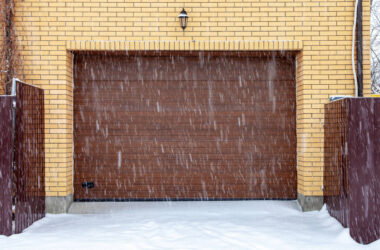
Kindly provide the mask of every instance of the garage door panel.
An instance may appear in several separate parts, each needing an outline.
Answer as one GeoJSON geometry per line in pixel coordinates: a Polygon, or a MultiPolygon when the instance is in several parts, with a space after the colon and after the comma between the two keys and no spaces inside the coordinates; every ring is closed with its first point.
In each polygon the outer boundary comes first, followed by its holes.
{"type": "Polygon", "coordinates": [[[110,57],[102,55],[82,55],[76,59],[77,65],[81,65],[81,69],[77,68],[78,72],[82,70],[90,71],[88,75],[76,74],[77,81],[88,80],[89,76],[91,80],[112,81],[136,81],[140,80],[155,81],[167,81],[190,80],[195,81],[224,80],[228,81],[233,80],[237,81],[244,79],[253,81],[260,80],[294,80],[294,61],[290,60],[278,59],[278,57],[267,57],[263,58],[235,57],[229,58],[211,57],[201,61],[199,57],[185,57],[181,56],[163,57],[136,57],[114,56],[110,57]]]}
{"type": "MultiPolygon", "coordinates": [[[[95,97],[99,97],[112,99],[116,97],[124,98],[125,96],[130,97],[142,96],[155,94],[160,90],[164,90],[166,91],[160,94],[169,95],[169,93],[177,93],[183,96],[189,93],[204,94],[209,95],[211,90],[217,93],[222,92],[229,92],[224,98],[229,98],[231,94],[234,100],[238,93],[254,95],[256,99],[264,95],[264,98],[268,98],[270,93],[282,94],[292,96],[287,90],[289,88],[296,88],[293,86],[294,80],[289,80],[283,81],[273,80],[268,83],[268,81],[247,81],[243,79],[239,81],[210,81],[196,81],[195,84],[193,80],[157,81],[99,81],[95,80],[89,81],[80,81],[76,84],[84,85],[75,89],[75,93],[79,95],[79,97],[91,99],[95,97]],[[252,85],[260,90],[258,91],[252,91],[252,85]],[[221,85],[223,85],[223,89],[219,89],[221,85]]],[[[244,96],[239,95],[238,98],[243,98],[244,96]]]]}
{"type": "Polygon", "coordinates": [[[289,149],[289,144],[276,144],[276,151],[279,153],[271,152],[272,147],[267,145],[257,145],[257,143],[250,143],[252,146],[246,144],[241,146],[239,143],[230,143],[229,145],[225,145],[213,143],[204,143],[201,145],[190,145],[184,146],[179,143],[172,143],[173,146],[169,146],[165,143],[163,143],[154,146],[150,145],[134,146],[131,144],[125,146],[115,143],[115,145],[109,144],[103,147],[100,147],[104,145],[95,143],[91,145],[87,144],[75,148],[78,153],[86,153],[91,152],[98,153],[107,152],[107,147],[109,147],[115,155],[143,154],[163,155],[166,151],[167,154],[192,154],[196,155],[198,154],[202,155],[209,154],[222,154],[224,155],[242,153],[262,154],[262,157],[265,157],[269,159],[273,156],[280,155],[293,154],[294,150],[289,149]]]}
{"type": "MultiPolygon", "coordinates": [[[[189,155],[179,156],[172,160],[169,155],[158,158],[150,157],[146,155],[125,155],[124,158],[129,158],[126,160],[120,160],[115,157],[108,157],[104,159],[97,157],[82,159],[84,158],[76,158],[77,161],[82,161],[76,165],[82,169],[76,172],[87,172],[94,171],[95,166],[98,171],[113,171],[115,170],[120,173],[125,172],[132,172],[140,168],[155,172],[156,171],[161,171],[165,172],[177,170],[180,171],[183,169],[190,169],[202,171],[208,168],[222,169],[223,167],[227,167],[226,171],[230,171],[229,168],[238,168],[242,171],[249,172],[261,171],[265,170],[278,172],[283,171],[291,171],[295,163],[292,159],[296,154],[287,154],[277,155],[275,156],[284,158],[285,160],[269,162],[268,158],[261,157],[260,159],[259,155],[251,155],[244,160],[240,161],[232,162],[233,158],[233,154],[222,156],[217,154],[206,157],[202,155],[193,154],[189,155]],[[226,163],[215,163],[216,160],[220,160],[229,161],[226,163]],[[127,170],[124,170],[127,163],[129,167],[127,170]],[[112,164],[107,162],[114,160],[112,164]]],[[[187,173],[190,175],[193,173],[187,173]]]]}
{"type": "MultiPolygon", "coordinates": [[[[140,173],[148,176],[152,174],[157,174],[161,176],[172,175],[176,175],[180,177],[193,177],[193,174],[200,173],[206,174],[211,173],[216,176],[224,174],[228,174],[234,177],[237,173],[242,174],[260,173],[261,175],[268,176],[263,172],[268,171],[268,174],[272,174],[277,175],[283,172],[293,176],[292,168],[294,167],[295,162],[286,162],[280,166],[281,163],[268,164],[264,161],[258,161],[254,164],[250,164],[247,162],[241,162],[220,164],[210,163],[207,161],[196,160],[192,162],[198,165],[191,164],[191,161],[179,160],[176,162],[165,162],[161,160],[149,162],[144,161],[130,162],[126,163],[132,166],[127,170],[121,170],[124,163],[121,163],[120,168],[117,163],[110,165],[99,160],[99,162],[84,162],[77,165],[82,169],[76,173],[79,175],[83,174],[86,177],[91,178],[86,181],[93,181],[97,174],[92,172],[95,164],[97,165],[97,171],[107,171],[100,178],[114,174],[122,176],[125,175],[131,177],[140,173]]],[[[243,176],[239,176],[236,178],[246,178],[243,176]]]]}
{"type": "Polygon", "coordinates": [[[108,140],[112,143],[126,139],[137,142],[142,141],[149,141],[154,137],[154,141],[174,141],[183,140],[183,138],[192,139],[199,141],[213,141],[217,140],[222,141],[236,141],[244,137],[245,140],[253,140],[259,142],[264,142],[272,137],[276,142],[284,140],[289,140],[289,136],[282,135],[292,129],[290,128],[284,128],[280,125],[275,125],[268,127],[264,127],[259,132],[249,128],[246,129],[242,128],[243,132],[239,133],[233,130],[235,127],[228,128],[224,130],[219,129],[222,125],[218,126],[216,131],[211,124],[210,128],[200,129],[196,130],[195,126],[181,126],[189,130],[185,134],[179,130],[162,129],[156,130],[157,127],[153,126],[141,130],[138,136],[136,135],[135,126],[129,126],[124,129],[110,129],[106,127],[98,130],[94,133],[87,131],[90,129],[96,130],[96,128],[88,126],[88,129],[78,129],[78,132],[82,132],[84,133],[76,138],[86,138],[90,137],[92,138],[80,143],[96,142],[99,140],[108,140]],[[159,131],[160,135],[156,137],[152,129],[158,134],[159,131]],[[110,136],[119,136],[116,138],[110,138],[110,136]],[[273,131],[273,129],[277,129],[277,131],[273,131]],[[261,135],[257,134],[261,132],[261,135]],[[205,138],[206,135],[209,138],[205,138]]]}
{"type": "Polygon", "coordinates": [[[156,57],[142,56],[115,56],[81,55],[75,58],[74,121],[74,154],[75,176],[75,199],[161,199],[176,198],[190,199],[209,198],[296,198],[296,156],[294,59],[273,57],[209,57],[205,58],[177,56],[156,57]],[[82,188],[82,182],[95,182],[95,188],[82,188]]]}
{"type": "MultiPolygon", "coordinates": [[[[178,184],[186,183],[191,186],[191,183],[183,182],[183,180],[194,180],[194,182],[199,182],[206,181],[209,183],[208,179],[217,180],[221,184],[226,183],[224,184],[230,183],[232,179],[239,182],[243,182],[247,180],[254,181],[262,180],[263,181],[268,180],[268,182],[278,182],[282,177],[288,181],[296,175],[288,171],[276,172],[274,170],[272,174],[263,174],[264,169],[253,173],[238,169],[235,169],[235,172],[230,171],[228,172],[216,172],[222,169],[220,168],[216,168],[212,171],[197,171],[193,169],[187,169],[194,171],[190,177],[183,177],[186,175],[186,171],[182,169],[175,174],[172,172],[158,172],[159,168],[154,172],[148,172],[149,168],[146,170],[142,171],[136,170],[136,172],[120,173],[116,171],[112,171],[103,176],[109,178],[115,178],[114,181],[119,182],[126,181],[133,184],[137,181],[141,181],[145,182],[149,181],[155,184],[152,185],[159,185],[159,183],[166,183],[170,178],[174,178],[178,179],[178,184]],[[239,171],[240,176],[232,177],[230,176],[235,176],[236,171],[239,171]]],[[[85,172],[81,172],[85,177],[90,178],[98,185],[105,184],[109,182],[103,178],[99,178],[99,176],[85,172]]],[[[75,182],[78,186],[82,182],[75,182]]]]}
{"type": "MultiPolygon", "coordinates": [[[[185,150],[185,152],[191,152],[189,150],[200,148],[203,149],[208,148],[211,146],[216,146],[222,150],[224,149],[235,148],[238,146],[242,149],[246,149],[250,151],[248,152],[254,151],[255,147],[259,151],[264,153],[267,152],[274,153],[270,152],[274,144],[277,145],[280,152],[293,152],[295,151],[289,148],[289,142],[288,144],[285,137],[281,142],[278,141],[274,142],[273,145],[269,145],[262,143],[258,143],[258,141],[253,139],[249,141],[242,138],[234,141],[230,140],[220,140],[216,142],[214,140],[206,141],[194,141],[189,138],[188,142],[178,141],[141,141],[122,141],[115,138],[114,140],[107,142],[102,141],[95,142],[91,144],[84,142],[79,143],[75,146],[77,150],[83,149],[85,147],[89,147],[89,150],[94,150],[103,148],[107,146],[113,146],[125,153],[129,152],[134,148],[138,151],[146,149],[158,150],[162,151],[171,150],[185,150]]],[[[214,148],[209,150],[215,150],[214,148]]],[[[264,139],[261,141],[264,142],[264,139]]]]}
{"type": "Polygon", "coordinates": [[[89,107],[81,110],[84,112],[91,112],[95,111],[104,112],[117,112],[126,110],[129,111],[144,111],[168,112],[179,111],[177,112],[186,111],[202,111],[212,109],[213,112],[218,111],[225,111],[236,110],[248,112],[249,111],[266,111],[276,113],[273,111],[291,111],[293,107],[289,107],[289,101],[275,101],[258,106],[253,98],[247,98],[235,99],[235,103],[228,103],[222,98],[214,97],[207,100],[210,97],[204,97],[197,95],[197,98],[202,98],[203,100],[184,98],[176,98],[170,101],[170,96],[166,97],[162,97],[153,104],[150,100],[158,98],[152,97],[144,97],[146,101],[138,104],[135,102],[141,102],[141,98],[129,98],[128,101],[114,99],[110,100],[106,99],[98,99],[96,100],[84,99],[78,102],[78,105],[89,105],[89,107]],[[113,105],[113,107],[101,107],[100,105],[103,101],[113,105]],[[184,108],[180,108],[179,104],[184,101],[185,99],[188,105],[184,108]]]}
{"type": "MultiPolygon", "coordinates": [[[[205,135],[211,136],[213,141],[216,137],[221,141],[230,140],[234,137],[247,139],[261,138],[260,135],[268,135],[272,134],[277,136],[278,139],[287,138],[287,134],[294,128],[295,122],[287,122],[291,119],[279,119],[275,120],[263,119],[268,121],[268,125],[262,123],[258,124],[254,124],[258,119],[252,121],[248,118],[243,119],[241,116],[236,116],[235,119],[230,119],[222,121],[211,117],[203,119],[203,121],[197,121],[191,117],[186,119],[186,116],[182,118],[190,121],[187,123],[178,123],[168,118],[166,125],[164,122],[154,124],[154,120],[148,123],[133,123],[133,121],[125,121],[125,123],[112,123],[107,124],[107,119],[101,120],[93,119],[81,127],[76,129],[81,136],[92,137],[87,140],[97,141],[96,137],[104,139],[110,135],[117,135],[121,137],[127,137],[131,140],[138,141],[155,139],[155,141],[165,140],[165,136],[170,141],[166,136],[172,136],[173,140],[179,139],[174,136],[203,136],[203,139],[206,140],[205,135]],[[227,124],[228,120],[232,123],[227,124]],[[244,123],[249,125],[242,125],[244,123]]],[[[109,138],[112,140],[119,138],[109,138]]]]}
{"type": "MultiPolygon", "coordinates": [[[[201,111],[207,108],[211,108],[213,112],[222,112],[231,110],[234,111],[247,112],[250,110],[255,110],[264,112],[268,113],[276,113],[272,111],[275,110],[278,112],[291,112],[295,109],[288,108],[288,103],[281,103],[267,104],[262,106],[250,105],[241,105],[237,104],[235,105],[231,104],[219,105],[214,104],[210,105],[206,104],[199,104],[191,105],[191,103],[181,110],[182,112],[176,106],[177,103],[167,103],[157,102],[154,104],[139,104],[133,105],[127,103],[124,105],[116,105],[112,108],[106,108],[102,107],[94,108],[90,108],[82,110],[82,112],[106,112],[105,117],[106,119],[110,119],[107,117],[113,112],[123,112],[127,111],[132,112],[140,111],[151,112],[174,112],[176,111],[180,113],[184,112],[192,112],[200,110],[201,111]]],[[[89,105],[101,105],[101,101],[97,103],[93,104],[90,103],[89,105]]]]}
{"type": "MultiPolygon", "coordinates": [[[[228,178],[228,176],[219,176],[224,179],[217,181],[218,178],[212,178],[205,176],[198,176],[199,179],[191,178],[180,178],[177,176],[173,177],[167,176],[162,176],[158,178],[138,178],[133,181],[117,181],[114,183],[104,182],[103,180],[95,181],[98,186],[106,186],[112,188],[123,187],[127,191],[139,191],[140,187],[144,186],[141,190],[158,189],[170,190],[175,189],[180,190],[179,195],[183,196],[185,193],[195,191],[202,191],[205,186],[211,192],[215,193],[215,188],[216,186],[220,187],[225,186],[226,189],[231,188],[232,184],[234,189],[248,189],[254,188],[255,184],[266,185],[270,185],[279,187],[282,185],[287,184],[289,178],[293,178],[296,176],[286,175],[288,176],[278,177],[275,179],[269,179],[266,175],[265,177],[255,176],[251,178],[237,179],[228,178]],[[147,181],[154,183],[161,183],[158,185],[154,185],[146,186],[147,181]],[[188,185],[181,190],[182,183],[187,183],[188,185]],[[163,177],[166,180],[162,181],[163,177]]],[[[128,180],[131,176],[120,176],[128,180]]],[[[114,176],[110,176],[107,178],[116,177],[114,176]]],[[[119,176],[117,180],[121,179],[119,176]]],[[[93,191],[97,191],[95,188],[93,191]]]]}
{"type": "Polygon", "coordinates": [[[169,116],[163,115],[160,119],[153,117],[149,119],[142,117],[140,118],[135,116],[119,115],[115,114],[99,115],[98,111],[90,112],[84,112],[78,111],[84,118],[78,117],[83,124],[81,125],[74,125],[79,131],[89,135],[97,135],[101,136],[105,130],[112,131],[116,133],[120,130],[125,130],[128,134],[135,132],[134,128],[138,127],[143,132],[149,135],[153,127],[153,131],[160,130],[174,129],[174,133],[184,128],[188,129],[190,133],[195,130],[204,130],[211,133],[226,133],[230,134],[243,133],[250,133],[254,136],[263,130],[274,129],[281,129],[286,131],[294,128],[295,122],[291,115],[291,111],[285,112],[281,112],[281,116],[276,119],[276,115],[271,115],[260,112],[261,114],[256,116],[252,116],[243,112],[230,113],[223,116],[218,116],[214,113],[206,114],[191,112],[194,114],[189,114],[189,112],[178,113],[177,116],[169,116]],[[233,128],[239,128],[239,131],[234,131],[233,128]],[[119,121],[119,119],[124,119],[124,122],[119,121]],[[262,125],[267,123],[268,126],[262,125]]]}
{"type": "MultiPolygon", "coordinates": [[[[105,112],[102,114],[98,112],[94,112],[96,109],[87,108],[87,112],[85,107],[81,108],[78,107],[73,110],[77,113],[77,119],[80,119],[82,123],[89,123],[95,121],[104,117],[105,120],[110,122],[117,123],[119,119],[127,119],[126,122],[141,118],[148,120],[152,119],[172,118],[178,118],[179,115],[184,116],[187,118],[204,119],[209,120],[210,115],[203,115],[201,117],[202,111],[186,111],[184,110],[180,112],[168,112],[162,113],[159,118],[157,118],[157,111],[136,112],[134,111],[125,112],[125,109],[120,109],[120,111],[115,111],[116,107],[110,111],[105,112]],[[148,116],[151,119],[147,119],[148,116]],[[117,121],[113,120],[117,118],[117,121]]],[[[280,119],[285,118],[290,119],[294,119],[294,114],[295,108],[288,108],[288,110],[283,112],[279,116],[279,112],[265,111],[260,110],[251,115],[264,120],[262,122],[271,122],[264,119],[269,119],[278,117],[280,119]]],[[[241,116],[244,110],[240,109],[239,111],[221,111],[217,113],[213,112],[212,114],[213,118],[224,117],[237,116],[235,115],[241,116]]],[[[189,120],[185,119],[184,118],[184,122],[189,120]]],[[[80,104],[75,103],[76,106],[80,104]]],[[[244,115],[250,115],[245,113],[244,113],[244,115]]],[[[78,125],[79,128],[82,124],[78,125]]],[[[88,106],[85,103],[84,106],[88,106]]]]}
{"type": "Polygon", "coordinates": [[[288,162],[281,165],[281,170],[278,169],[281,163],[270,164],[260,161],[254,164],[248,164],[247,162],[218,164],[207,162],[198,162],[198,166],[187,164],[190,161],[182,161],[168,163],[164,162],[160,162],[160,164],[166,164],[157,166],[157,162],[148,162],[137,161],[139,162],[127,163],[134,167],[127,170],[123,170],[116,164],[111,165],[99,163],[98,164],[99,171],[107,171],[100,179],[97,174],[92,172],[92,163],[80,164],[81,170],[78,174],[90,179],[102,182],[108,182],[103,177],[106,176],[112,178],[123,180],[123,178],[129,178],[133,175],[133,182],[136,178],[145,179],[154,177],[157,178],[161,178],[161,182],[166,180],[162,177],[169,178],[173,176],[185,179],[200,178],[209,176],[209,175],[216,179],[229,178],[244,180],[247,178],[271,178],[276,179],[281,176],[294,176],[295,173],[291,171],[293,166],[288,162]],[[190,170],[192,174],[188,174],[190,170]],[[239,176],[235,174],[239,172],[239,176]]]}
{"type": "MultiPolygon", "coordinates": [[[[279,80],[275,78],[271,80],[254,80],[252,81],[242,78],[238,80],[199,80],[195,81],[182,79],[178,80],[163,80],[159,81],[145,80],[139,80],[135,81],[129,80],[96,80],[91,78],[91,77],[85,80],[76,80],[76,82],[79,86],[75,88],[75,92],[80,94],[86,92],[91,95],[100,94],[96,92],[88,92],[88,90],[95,91],[101,91],[105,93],[105,96],[117,94],[119,93],[111,92],[117,90],[125,93],[126,94],[132,91],[152,91],[154,92],[158,89],[191,91],[200,91],[209,90],[222,91],[226,90],[238,92],[249,92],[253,94],[251,87],[255,86],[263,92],[270,90],[276,91],[277,89],[282,90],[289,88],[295,89],[292,83],[294,83],[294,79],[284,80],[279,80]],[[220,85],[224,85],[223,89],[219,89],[220,85]]],[[[289,94],[288,92],[284,92],[284,94],[289,94]]]]}
{"type": "MultiPolygon", "coordinates": [[[[260,175],[242,178],[230,178],[231,175],[221,175],[210,177],[203,173],[195,174],[194,178],[184,178],[179,175],[173,176],[163,174],[163,175],[155,177],[151,177],[145,173],[146,176],[142,177],[137,175],[121,175],[121,176],[114,174],[106,175],[107,178],[116,178],[113,184],[102,179],[93,178],[93,181],[98,188],[109,187],[122,186],[126,191],[131,190],[136,190],[136,186],[140,186],[145,185],[147,188],[152,187],[157,187],[161,185],[165,185],[165,189],[171,189],[185,187],[189,190],[197,190],[197,186],[207,185],[212,186],[216,189],[221,186],[227,186],[232,190],[241,188],[241,186],[252,185],[259,183],[267,189],[271,189],[274,187],[278,187],[282,185],[282,188],[289,189],[293,187],[292,185],[288,188],[289,179],[296,178],[296,174],[288,174],[274,177],[265,175],[266,176],[258,176],[260,175]],[[147,182],[155,183],[151,185],[146,185],[147,182]],[[187,183],[184,187],[183,183],[187,183]],[[170,187],[171,184],[175,187],[170,187]]],[[[182,192],[177,195],[186,196],[186,192],[182,192]]],[[[87,191],[92,192],[97,190],[92,188],[87,191]]],[[[76,183],[73,184],[79,186],[83,183],[76,183]]],[[[123,192],[120,190],[115,190],[115,192],[123,192]]],[[[249,173],[241,173],[246,175],[249,173]]]]}
{"type": "Polygon", "coordinates": [[[270,198],[278,198],[291,197],[293,192],[290,190],[295,188],[295,184],[281,183],[273,183],[271,189],[263,182],[254,182],[244,185],[234,185],[233,187],[226,185],[222,186],[208,185],[201,185],[193,186],[190,188],[185,186],[167,185],[162,184],[158,185],[134,185],[129,188],[121,184],[117,185],[97,186],[90,190],[82,190],[78,191],[78,197],[85,197],[81,199],[96,199],[100,197],[103,199],[112,199],[116,198],[125,199],[202,199],[224,198],[222,199],[270,198]],[[274,189],[280,190],[275,192],[274,189]],[[287,189],[283,187],[287,185],[287,189]]]}
{"type": "MultiPolygon", "coordinates": [[[[157,102],[162,105],[169,104],[173,107],[183,108],[184,99],[190,105],[197,107],[201,107],[206,104],[207,110],[210,105],[220,105],[224,104],[231,105],[246,105],[259,107],[263,105],[269,105],[287,103],[292,100],[292,96],[288,89],[282,88],[277,88],[274,84],[273,88],[264,89],[254,92],[248,88],[244,89],[227,88],[222,90],[217,90],[212,88],[198,89],[184,89],[160,88],[153,86],[145,89],[129,88],[126,87],[122,90],[113,89],[109,90],[99,90],[93,91],[89,90],[80,92],[75,90],[75,95],[78,96],[78,104],[89,104],[88,108],[91,108],[90,104],[98,104],[99,102],[108,101],[115,105],[134,105],[147,105],[156,108],[157,102]],[[276,100],[270,100],[274,96],[276,100]]],[[[289,86],[291,84],[287,82],[289,86]]],[[[224,85],[222,82],[220,85],[224,85]]]]}
{"type": "Polygon", "coordinates": [[[216,117],[205,117],[201,119],[195,115],[191,116],[181,116],[181,120],[175,117],[163,117],[159,119],[155,118],[148,120],[145,118],[139,119],[135,117],[129,119],[124,122],[109,122],[107,118],[99,119],[95,117],[77,128],[81,135],[86,135],[101,136],[104,130],[107,130],[116,134],[121,131],[124,131],[138,127],[140,131],[165,130],[169,129],[173,131],[182,131],[185,129],[190,132],[195,131],[204,130],[208,131],[213,130],[220,134],[220,133],[224,132],[228,134],[234,134],[233,129],[237,127],[241,130],[235,133],[240,135],[242,132],[255,130],[274,129],[281,129],[285,130],[294,128],[294,122],[291,117],[279,119],[268,119],[268,117],[259,117],[247,116],[241,113],[234,116],[216,117]],[[264,120],[268,122],[267,126],[257,124],[259,120],[264,120]],[[278,123],[273,124],[274,120],[278,123]]]}
{"type": "MultiPolygon", "coordinates": [[[[191,175],[185,173],[186,171],[192,168],[184,168],[178,165],[167,166],[167,165],[161,167],[147,166],[132,169],[127,172],[124,171],[120,172],[120,168],[109,171],[105,174],[106,176],[113,177],[115,181],[119,182],[132,183],[139,181],[143,181],[147,179],[156,179],[163,182],[170,181],[177,181],[182,184],[182,180],[191,180],[195,183],[201,183],[208,178],[222,183],[225,179],[227,184],[227,182],[231,182],[231,180],[244,182],[248,180],[262,179],[275,180],[286,179],[287,177],[294,176],[295,173],[283,169],[279,171],[276,171],[275,166],[272,166],[273,170],[269,169],[268,171],[264,168],[252,170],[248,171],[246,166],[230,166],[226,168],[222,165],[209,167],[204,166],[198,169],[192,169],[191,175]],[[244,176],[234,175],[236,171],[245,175],[244,176]],[[171,171],[177,167],[181,167],[175,172],[171,171]],[[117,176],[125,177],[117,180],[117,176]],[[133,179],[128,179],[132,175],[133,175],[133,179]],[[165,176],[165,180],[161,179],[165,176]]],[[[93,173],[85,172],[81,172],[101,183],[108,183],[109,181],[93,173]]],[[[76,180],[75,183],[80,184],[76,180]]]]}
{"type": "MultiPolygon", "coordinates": [[[[247,139],[256,138],[256,131],[252,131],[255,129],[245,128],[240,129],[245,131],[239,134],[233,130],[239,126],[226,128],[223,130],[221,129],[222,125],[217,125],[215,130],[212,124],[207,128],[196,128],[196,126],[181,126],[182,131],[178,129],[176,130],[170,128],[175,128],[174,126],[158,129],[161,125],[153,126],[155,125],[149,126],[145,124],[144,128],[140,130],[141,139],[133,140],[136,141],[145,141],[155,136],[154,131],[161,134],[159,137],[153,138],[157,141],[170,141],[181,140],[181,136],[186,137],[194,138],[198,136],[202,139],[206,140],[205,136],[210,136],[209,140],[219,139],[220,141],[229,140],[233,140],[233,136],[241,136],[234,139],[237,140],[243,136],[247,139]],[[187,133],[183,133],[184,129],[186,129],[187,133]]],[[[132,136],[136,136],[136,132],[135,130],[136,126],[129,126],[124,129],[111,129],[107,127],[101,128],[94,133],[90,132],[86,129],[78,130],[78,132],[83,131],[82,137],[90,137],[91,135],[93,141],[97,141],[99,139],[107,139],[111,136],[118,136],[118,138],[112,138],[108,140],[114,140],[123,139],[125,136],[132,140],[132,136]]],[[[281,136],[284,133],[289,132],[290,128],[286,128],[280,124],[274,124],[268,127],[262,126],[260,129],[260,133],[269,135],[271,133],[281,136]],[[272,131],[276,129],[277,134],[272,131]]],[[[288,137],[283,137],[285,140],[288,137]]],[[[92,127],[95,131],[97,129],[92,127]]]]}
{"type": "Polygon", "coordinates": [[[283,188],[284,184],[283,183],[271,188],[266,188],[259,184],[252,184],[233,189],[230,187],[219,187],[216,191],[214,185],[211,185],[208,190],[200,187],[199,191],[187,191],[185,198],[184,195],[183,188],[179,188],[164,189],[160,186],[148,188],[142,185],[136,186],[131,190],[118,191],[114,192],[109,190],[121,190],[123,186],[110,186],[105,189],[100,188],[90,191],[82,190],[78,191],[77,199],[100,199],[108,199],[112,200],[115,199],[150,200],[176,200],[193,199],[197,200],[202,199],[284,199],[284,197],[288,197],[292,198],[296,184],[287,184],[288,188],[283,188]],[[276,189],[281,191],[273,191],[276,189]]]}
{"type": "MultiPolygon", "coordinates": [[[[201,145],[190,145],[184,146],[179,143],[172,143],[171,146],[168,146],[169,143],[154,145],[150,144],[140,146],[126,145],[119,145],[115,142],[114,151],[123,154],[128,152],[128,154],[148,154],[159,155],[163,153],[167,152],[171,154],[202,154],[200,155],[209,154],[235,154],[254,152],[268,152],[272,150],[272,147],[267,145],[256,145],[256,143],[245,144],[243,145],[236,143],[230,143],[226,145],[211,143],[204,143],[201,145]]],[[[85,145],[82,147],[76,147],[78,153],[82,152],[84,153],[89,152],[100,153],[104,152],[105,147],[101,148],[102,144],[99,143],[91,145],[85,145]]],[[[293,150],[286,144],[280,145],[276,144],[276,151],[281,152],[277,154],[292,154],[293,150]]],[[[270,153],[268,158],[272,157],[272,154],[276,156],[276,153],[270,153]]]]}
{"type": "Polygon", "coordinates": [[[107,99],[97,97],[91,98],[84,98],[78,101],[78,104],[87,105],[89,106],[82,111],[92,111],[95,109],[101,111],[115,112],[127,110],[130,111],[154,111],[158,112],[167,111],[210,111],[228,111],[232,110],[253,111],[266,110],[274,113],[278,110],[285,110],[293,108],[289,106],[289,100],[290,96],[282,96],[274,92],[271,94],[277,98],[268,102],[269,97],[264,98],[262,93],[258,98],[248,93],[246,97],[234,97],[232,92],[228,98],[224,97],[229,95],[229,92],[221,93],[215,92],[211,95],[208,93],[201,94],[193,93],[187,93],[184,95],[179,91],[171,93],[162,94],[163,91],[158,91],[150,96],[147,90],[147,93],[139,95],[134,95],[128,98],[128,95],[118,99],[116,97],[107,99]],[[114,106],[103,107],[99,104],[106,101],[114,106]],[[186,107],[182,107],[185,100],[187,104],[186,107]],[[261,100],[262,105],[257,104],[261,100]],[[230,105],[231,109],[227,109],[230,105]]]}
{"type": "MultiPolygon", "coordinates": [[[[177,164],[167,165],[157,167],[157,162],[150,165],[143,165],[139,162],[131,165],[132,170],[122,171],[119,167],[114,165],[112,166],[103,165],[104,167],[98,167],[99,171],[108,171],[100,177],[92,172],[93,168],[84,166],[81,172],[76,173],[80,176],[87,178],[87,181],[94,181],[99,184],[99,181],[103,183],[109,182],[111,180],[105,180],[105,177],[110,178],[116,178],[115,181],[119,181],[125,178],[133,183],[138,178],[145,179],[147,182],[152,180],[151,175],[157,175],[156,182],[150,183],[153,185],[159,183],[165,182],[168,176],[176,176],[179,178],[185,178],[189,179],[194,178],[198,178],[196,174],[200,174],[201,181],[211,173],[215,179],[228,178],[235,175],[237,179],[243,180],[247,178],[266,178],[269,180],[272,176],[275,181],[282,174],[293,177],[296,175],[291,170],[291,164],[283,166],[281,171],[276,171],[279,167],[278,164],[265,168],[256,164],[251,165],[247,164],[242,164],[238,165],[234,164],[214,165],[205,166],[202,162],[202,167],[197,168],[193,165],[189,165],[189,167],[184,167],[189,162],[183,161],[177,164]],[[246,177],[253,173],[257,173],[258,176],[246,177]],[[253,167],[257,169],[250,171],[245,169],[253,167]],[[268,170],[267,174],[263,173],[268,170]]],[[[100,163],[99,166],[103,166],[100,163]]]]}

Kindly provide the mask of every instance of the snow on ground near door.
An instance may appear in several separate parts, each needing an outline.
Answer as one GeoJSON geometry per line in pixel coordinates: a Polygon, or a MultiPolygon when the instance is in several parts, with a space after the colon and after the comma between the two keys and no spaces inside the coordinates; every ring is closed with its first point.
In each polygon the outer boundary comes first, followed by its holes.
{"type": "Polygon", "coordinates": [[[380,249],[380,240],[366,246],[359,245],[350,238],[348,230],[343,228],[336,220],[329,216],[325,207],[319,212],[301,213],[296,201],[210,201],[208,202],[155,202],[77,203],[71,209],[71,214],[54,215],[50,214],[27,229],[21,234],[8,237],[0,236],[0,249],[47,249],[51,250],[64,249],[100,249],[104,250],[111,249],[293,249],[345,249],[380,249]],[[78,214],[85,210],[92,214],[78,214]]]}

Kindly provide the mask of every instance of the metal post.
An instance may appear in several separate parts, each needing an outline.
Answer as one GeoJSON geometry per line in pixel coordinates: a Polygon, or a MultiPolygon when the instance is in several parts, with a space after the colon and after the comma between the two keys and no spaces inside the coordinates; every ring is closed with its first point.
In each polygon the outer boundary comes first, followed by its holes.
{"type": "Polygon", "coordinates": [[[358,0],[358,6],[357,13],[358,11],[357,18],[357,35],[356,39],[357,45],[356,43],[357,55],[357,69],[358,89],[358,95],[359,97],[363,97],[363,50],[362,25],[362,0],[358,0]]]}

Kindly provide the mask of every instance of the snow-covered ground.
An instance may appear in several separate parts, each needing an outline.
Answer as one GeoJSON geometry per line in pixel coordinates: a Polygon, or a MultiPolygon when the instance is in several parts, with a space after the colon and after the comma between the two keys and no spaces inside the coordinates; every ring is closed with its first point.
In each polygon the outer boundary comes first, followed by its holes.
{"type": "Polygon", "coordinates": [[[380,249],[380,240],[366,246],[358,244],[350,238],[348,230],[343,228],[336,220],[329,216],[325,208],[318,212],[301,213],[296,201],[211,201],[209,202],[140,202],[106,203],[88,203],[76,204],[71,208],[71,213],[81,213],[84,204],[91,214],[67,214],[55,215],[49,214],[43,219],[35,223],[21,234],[15,235],[10,237],[0,236],[0,249],[47,249],[51,250],[64,249],[100,249],[104,250],[113,249],[282,249],[319,249],[345,249],[380,249]]]}

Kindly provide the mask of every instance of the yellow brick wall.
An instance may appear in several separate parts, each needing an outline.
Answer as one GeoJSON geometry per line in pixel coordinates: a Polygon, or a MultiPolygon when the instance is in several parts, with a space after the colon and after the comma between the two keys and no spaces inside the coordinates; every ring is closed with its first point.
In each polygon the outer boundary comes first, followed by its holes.
{"type": "MultiPolygon", "coordinates": [[[[305,195],[322,195],[323,163],[323,104],[328,102],[328,96],[339,94],[354,95],[354,86],[351,63],[351,46],[354,0],[196,0],[192,1],[158,0],[16,0],[16,24],[23,64],[25,81],[45,88],[46,98],[46,180],[48,196],[64,196],[72,193],[73,159],[72,148],[72,116],[73,110],[72,99],[72,51],[84,49],[92,50],[159,49],[188,50],[193,49],[274,50],[282,48],[298,50],[297,61],[297,147],[298,191],[305,195]],[[190,17],[185,32],[180,28],[177,16],[184,6],[190,17]],[[130,41],[153,41],[148,43],[130,41]]],[[[364,95],[370,95],[369,21],[370,9],[370,0],[363,0],[364,36],[364,95]]]]}

